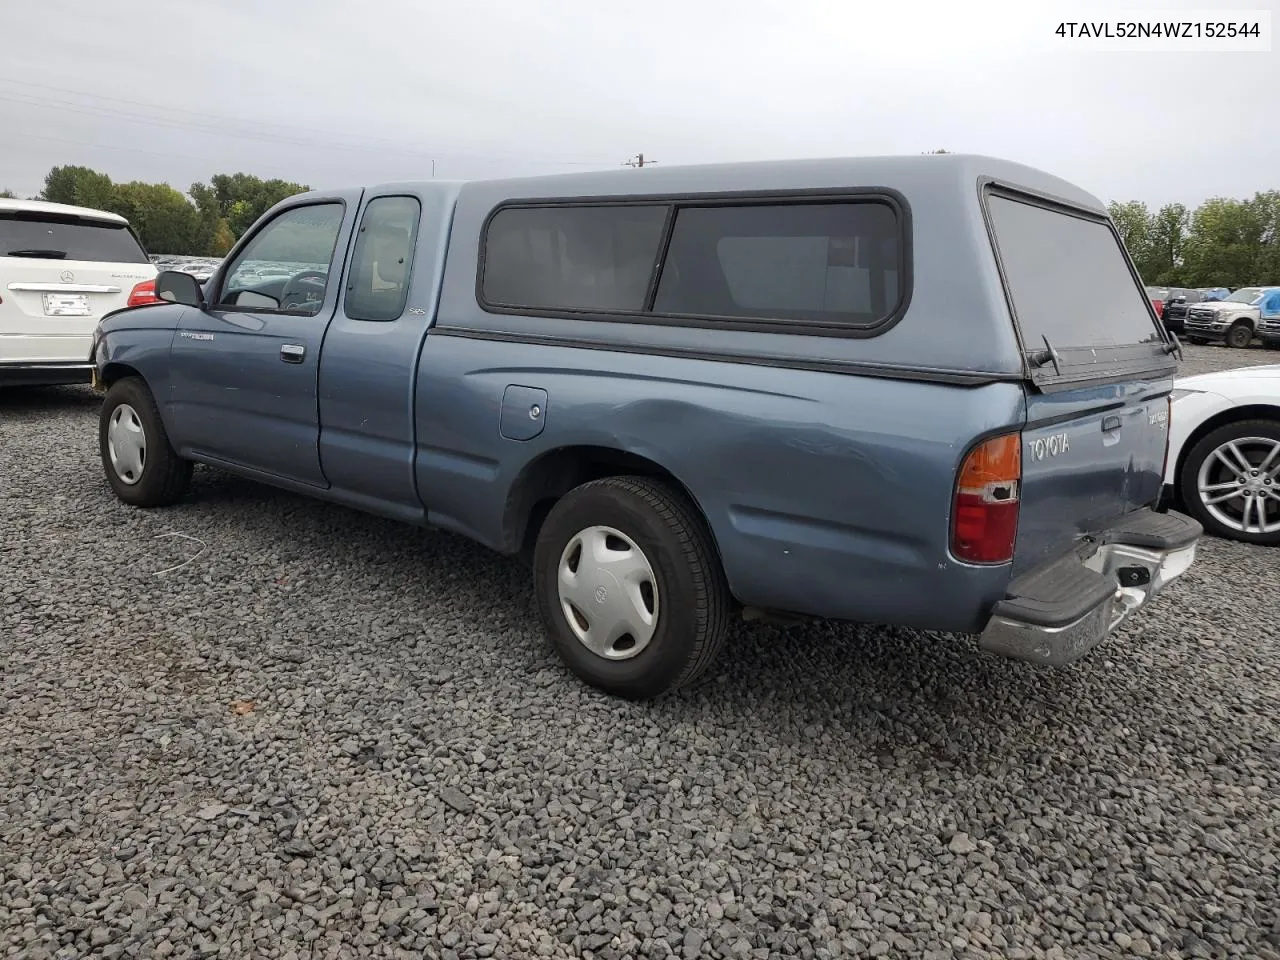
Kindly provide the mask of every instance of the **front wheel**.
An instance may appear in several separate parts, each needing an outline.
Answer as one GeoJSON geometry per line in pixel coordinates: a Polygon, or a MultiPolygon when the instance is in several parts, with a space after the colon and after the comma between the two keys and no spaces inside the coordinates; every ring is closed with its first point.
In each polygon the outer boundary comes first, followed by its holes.
{"type": "Polygon", "coordinates": [[[630,699],[645,699],[692,684],[714,662],[728,632],[731,599],[709,530],[683,494],[663,483],[640,477],[614,477],[588,483],[573,489],[553,506],[539,532],[534,555],[535,592],[541,616],[557,653],[577,676],[598,689],[630,699]]]}
{"type": "Polygon", "coordinates": [[[1202,523],[1207,532],[1223,538],[1261,545],[1280,545],[1280,420],[1255,419],[1227,424],[1210,432],[1189,451],[1179,474],[1179,496],[1189,513],[1202,523]]]}
{"type": "Polygon", "coordinates": [[[1253,331],[1251,325],[1241,320],[1231,327],[1226,336],[1226,342],[1228,346],[1240,349],[1249,347],[1253,339],[1253,331]]]}
{"type": "Polygon", "coordinates": [[[179,500],[186,493],[192,474],[192,463],[178,457],[170,444],[151,391],[142,379],[131,377],[116,382],[107,390],[100,416],[99,436],[101,459],[108,482],[119,499],[133,506],[150,507],[169,505],[179,500]]]}

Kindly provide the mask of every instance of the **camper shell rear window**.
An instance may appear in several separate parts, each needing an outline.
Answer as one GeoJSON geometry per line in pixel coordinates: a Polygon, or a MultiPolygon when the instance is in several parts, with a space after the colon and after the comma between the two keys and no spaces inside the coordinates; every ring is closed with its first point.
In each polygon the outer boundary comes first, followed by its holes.
{"type": "Polygon", "coordinates": [[[1029,358],[1054,350],[1060,368],[1164,357],[1164,339],[1147,294],[1110,222],[1101,216],[1021,195],[992,190],[985,197],[986,212],[1009,305],[1029,358]],[[1079,296],[1081,288],[1089,290],[1086,297],[1079,296]]]}

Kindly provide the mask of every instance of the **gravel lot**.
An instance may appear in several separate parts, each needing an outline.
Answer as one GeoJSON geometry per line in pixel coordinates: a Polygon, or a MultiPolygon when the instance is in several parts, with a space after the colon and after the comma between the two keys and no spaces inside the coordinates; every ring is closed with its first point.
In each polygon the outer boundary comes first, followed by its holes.
{"type": "MultiPolygon", "coordinates": [[[[965,639],[847,626],[743,627],[710,685],[655,705],[631,705],[594,694],[563,672],[538,633],[522,568],[449,535],[418,531],[201,470],[186,504],[145,513],[120,506],[108,492],[96,454],[97,397],[85,388],[0,392],[0,957],[779,957],[1280,957],[1280,558],[1275,551],[1207,540],[1194,571],[1081,666],[1055,673],[980,655],[965,639]]],[[[1188,348],[1188,371],[1280,361],[1275,352],[1188,348]]]]}

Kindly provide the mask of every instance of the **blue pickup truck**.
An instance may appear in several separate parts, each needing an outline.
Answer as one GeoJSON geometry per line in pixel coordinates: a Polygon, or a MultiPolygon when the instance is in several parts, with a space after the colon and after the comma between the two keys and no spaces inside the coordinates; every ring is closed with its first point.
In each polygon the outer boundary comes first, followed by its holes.
{"type": "Polygon", "coordinates": [[[560,657],[584,681],[617,695],[643,699],[692,683],[715,661],[736,617],[813,616],[977,634],[981,649],[1050,666],[1076,661],[1193,562],[1201,527],[1191,518],[1153,510],[1161,492],[1177,342],[1163,331],[1101,202],[1073,185],[1028,167],[978,156],[926,156],[692,166],[466,183],[418,182],[306,193],[280,203],[251,228],[204,286],[180,272],[157,277],[158,305],[120,311],[102,320],[94,341],[95,382],[105,393],[98,434],[106,478],[121,501],[144,508],[182,499],[195,462],[414,524],[455,531],[500,552],[527,556],[542,620],[560,657]],[[1083,281],[1098,294],[1087,308],[1056,293],[1083,281]]]}

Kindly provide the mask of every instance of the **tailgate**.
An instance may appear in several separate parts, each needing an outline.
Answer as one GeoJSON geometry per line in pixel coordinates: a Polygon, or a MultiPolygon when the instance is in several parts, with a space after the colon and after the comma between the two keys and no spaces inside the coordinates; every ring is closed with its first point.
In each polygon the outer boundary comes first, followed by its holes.
{"type": "Polygon", "coordinates": [[[156,269],[149,264],[51,260],[6,257],[1,260],[3,281],[0,295],[7,310],[0,312],[0,331],[32,334],[42,330],[57,330],[65,320],[78,329],[88,324],[89,332],[104,314],[126,306],[130,293],[137,284],[155,277],[156,269]]]}
{"type": "Polygon", "coordinates": [[[0,208],[0,360],[36,362],[86,360],[89,342],[96,324],[103,315],[126,306],[135,285],[155,278],[157,272],[126,222],[110,214],[46,204],[33,204],[14,208],[0,208]]]}
{"type": "Polygon", "coordinates": [[[1015,575],[1066,551],[1083,536],[1103,530],[1125,514],[1156,503],[1160,495],[1168,436],[1169,402],[1176,367],[1167,338],[1115,229],[1105,215],[1006,190],[991,190],[985,195],[988,223],[1011,316],[1026,359],[1026,419],[1022,435],[1020,500],[1013,562],[1015,575]]]}
{"type": "Polygon", "coordinates": [[[1064,551],[1082,537],[1108,528],[1123,514],[1155,503],[1160,496],[1168,434],[1170,381],[1134,383],[1027,397],[1027,423],[1023,431],[1021,500],[1013,573],[1017,575],[1064,551]]]}
{"type": "Polygon", "coordinates": [[[0,361],[37,362],[87,360],[90,340],[95,327],[102,315],[126,306],[130,293],[136,284],[155,276],[155,269],[148,264],[108,264],[78,261],[68,262],[7,257],[0,259],[2,283],[0,287],[0,361]]]}

